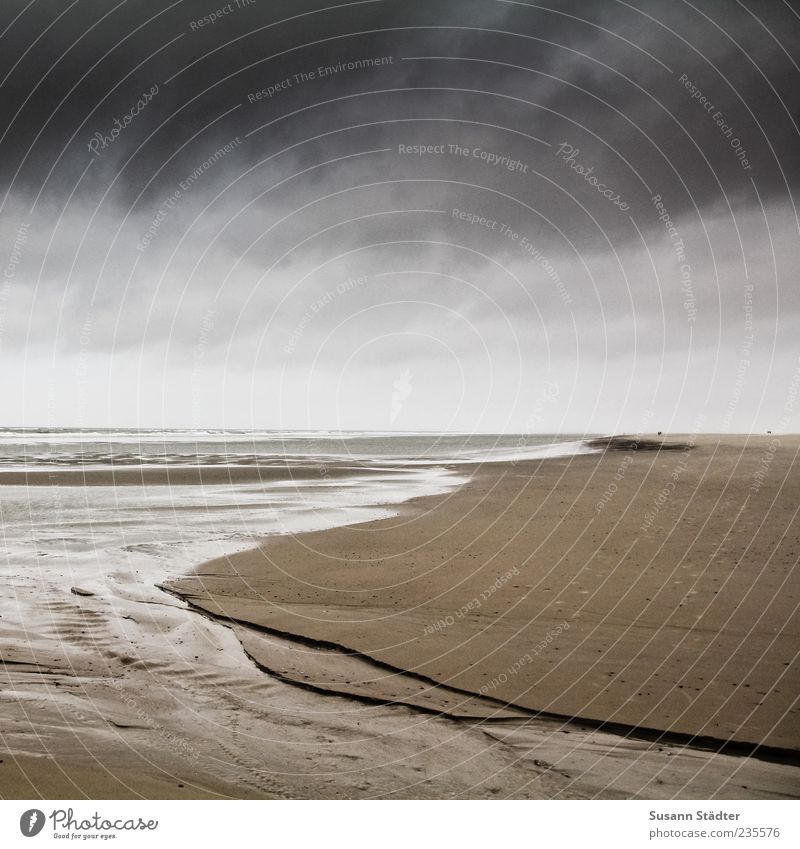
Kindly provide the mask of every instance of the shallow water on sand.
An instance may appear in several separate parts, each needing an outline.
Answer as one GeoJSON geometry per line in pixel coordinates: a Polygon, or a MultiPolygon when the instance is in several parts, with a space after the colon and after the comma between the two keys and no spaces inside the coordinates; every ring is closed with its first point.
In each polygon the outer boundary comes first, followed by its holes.
{"type": "MultiPolygon", "coordinates": [[[[0,609],[2,629],[41,618],[43,601],[77,586],[107,599],[164,597],[154,584],[183,573],[205,561],[254,546],[266,535],[296,533],[390,516],[393,506],[415,497],[447,492],[467,479],[443,467],[442,463],[501,459],[516,451],[521,455],[575,452],[581,445],[565,437],[299,432],[80,430],[0,429],[0,469],[27,471],[165,466],[174,467],[256,467],[271,472],[263,481],[208,485],[44,486],[0,485],[0,533],[2,537],[0,609]],[[293,478],[293,467],[305,466],[302,479],[293,478]]],[[[56,630],[52,610],[44,605],[50,626],[56,630]]]]}
{"type": "MultiPolygon", "coordinates": [[[[44,742],[36,728],[44,722],[64,744],[106,752],[122,737],[145,733],[117,729],[132,723],[173,729],[137,739],[133,748],[157,759],[167,740],[170,764],[202,749],[204,739],[214,735],[212,774],[237,783],[250,781],[255,792],[271,792],[271,777],[241,765],[253,741],[235,742],[213,732],[219,724],[248,722],[268,752],[275,743],[271,732],[263,731],[264,694],[273,693],[281,705],[274,721],[298,723],[299,740],[340,706],[314,702],[313,717],[302,719],[309,698],[257,671],[227,628],[204,619],[156,586],[208,560],[253,547],[266,535],[297,533],[394,515],[398,504],[415,497],[445,493],[463,484],[468,478],[444,467],[443,460],[466,459],[460,451],[493,451],[486,438],[478,447],[467,438],[452,440],[445,450],[435,437],[327,437],[319,435],[166,434],[162,432],[53,433],[0,431],[0,469],[44,472],[76,468],[223,466],[231,468],[231,480],[220,484],[145,485],[0,485],[0,654],[11,677],[0,696],[3,746],[13,751],[39,751],[44,742]],[[269,469],[263,480],[231,483],[241,465],[269,469]],[[303,465],[304,475],[293,478],[293,467],[303,465]]],[[[553,452],[549,438],[520,449],[553,452]]],[[[574,446],[565,443],[556,449],[569,454],[574,446]]]]}
{"type": "MultiPolygon", "coordinates": [[[[154,585],[211,559],[255,546],[262,536],[300,532],[379,518],[393,513],[389,506],[412,497],[442,493],[463,483],[464,478],[436,467],[416,470],[397,470],[368,475],[358,473],[332,482],[323,479],[208,486],[0,486],[0,528],[3,544],[0,590],[0,633],[12,627],[37,627],[55,635],[59,630],[58,618],[51,607],[51,600],[77,587],[115,604],[121,617],[126,599],[161,601],[166,597],[154,585]]],[[[158,656],[166,647],[157,642],[149,644],[148,651],[158,656]]]]}
{"type": "Polygon", "coordinates": [[[263,731],[264,692],[279,696],[278,723],[286,709],[297,723],[306,699],[295,700],[251,664],[228,629],[205,619],[156,586],[208,560],[253,547],[266,535],[296,533],[393,515],[394,505],[413,497],[445,493],[467,479],[439,467],[375,470],[351,469],[349,474],[329,480],[323,474],[292,482],[288,465],[286,479],[221,485],[85,486],[0,486],[0,661],[9,678],[0,689],[0,747],[13,752],[48,752],[61,758],[72,746],[81,758],[89,750],[103,761],[140,727],[158,729],[127,743],[147,765],[166,757],[157,774],[199,770],[241,788],[232,792],[278,793],[267,770],[254,777],[245,753],[253,748],[253,741],[228,740],[220,725],[250,722],[267,749],[274,744],[271,731],[263,731]]]}
{"type": "MultiPolygon", "coordinates": [[[[286,434],[255,439],[254,434],[16,432],[0,431],[0,468],[46,471],[50,469],[154,465],[269,466],[269,480],[202,485],[152,485],[104,486],[0,485],[0,659],[0,746],[29,758],[18,767],[62,778],[69,799],[89,792],[96,798],[144,795],[313,796],[548,797],[604,793],[613,767],[629,769],[632,758],[651,757],[672,770],[659,795],[674,796],[700,775],[696,756],[649,753],[638,743],[629,759],[619,759],[617,738],[525,724],[526,738],[501,743],[482,728],[392,705],[374,705],[297,688],[255,668],[231,629],[197,614],[156,586],[210,559],[255,546],[265,534],[294,533],[394,514],[398,503],[417,496],[448,492],[466,479],[463,465],[457,474],[446,464],[575,453],[585,449],[572,439],[467,437],[286,434]],[[305,466],[302,479],[291,480],[293,463],[305,466]],[[577,766],[582,777],[579,788],[571,775],[577,766]],[[557,764],[570,757],[570,774],[557,764]],[[326,475],[334,466],[346,474],[326,475]]],[[[14,798],[30,797],[7,782],[13,756],[0,775],[0,794],[14,798]]],[[[625,796],[637,792],[640,780],[636,776],[613,791],[625,796]]],[[[741,778],[752,789],[762,772],[741,778]]],[[[696,791],[703,798],[718,784],[696,791]]]]}

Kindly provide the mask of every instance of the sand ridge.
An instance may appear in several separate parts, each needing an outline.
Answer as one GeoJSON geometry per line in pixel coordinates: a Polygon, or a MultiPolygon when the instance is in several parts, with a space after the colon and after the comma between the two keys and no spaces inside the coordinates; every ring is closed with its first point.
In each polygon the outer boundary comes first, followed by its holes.
{"type": "Polygon", "coordinates": [[[533,710],[789,750],[798,748],[798,572],[795,553],[800,549],[798,439],[782,436],[775,472],[755,488],[769,438],[702,437],[688,450],[638,451],[628,446],[592,456],[482,466],[462,490],[405,508],[399,517],[295,537],[268,539],[259,549],[203,565],[195,575],[171,584],[171,588],[214,615],[352,648],[361,654],[449,686],[533,710]]]}
{"type": "MultiPolygon", "coordinates": [[[[0,620],[0,726],[0,798],[101,798],[784,798],[797,796],[797,768],[785,763],[742,756],[749,744],[715,753],[673,736],[632,734],[622,725],[576,722],[573,714],[542,716],[538,698],[518,716],[502,707],[535,669],[520,661],[501,686],[503,654],[520,641],[540,665],[532,695],[567,671],[560,653],[569,646],[572,661],[608,628],[619,638],[621,615],[635,610],[628,597],[637,577],[663,593],[664,605],[639,609],[650,614],[650,632],[675,635],[673,648],[684,645],[692,602],[675,601],[673,581],[685,581],[680,547],[690,547],[697,578],[707,573],[715,592],[745,605],[743,622],[709,607],[705,632],[772,632],[765,658],[773,689],[798,689],[791,644],[795,593],[793,501],[797,441],[784,439],[757,506],[765,521],[754,526],[739,502],[748,477],[763,479],[763,442],[728,439],[691,450],[715,468],[710,480],[733,479],[723,490],[724,514],[745,521],[766,571],[719,570],[743,546],[725,534],[708,571],[700,567],[708,547],[688,545],[704,523],[704,491],[678,490],[660,509],[675,533],[659,533],[674,554],[658,585],[649,563],[633,571],[611,529],[632,522],[675,467],[658,465],[668,455],[680,462],[684,451],[629,453],[626,449],[602,455],[522,464],[500,463],[463,470],[473,481],[456,492],[400,505],[394,518],[313,535],[267,540],[258,550],[207,564],[173,583],[193,602],[191,606],[145,581],[113,594],[103,574],[84,585],[66,578],[46,591],[17,574],[9,591],[34,593],[39,605],[21,626],[0,620]],[[756,591],[761,607],[747,606],[750,591],[756,591]],[[582,632],[591,610],[599,622],[582,632]],[[238,623],[224,618],[231,611],[244,616],[238,623]],[[563,642],[585,632],[584,644],[563,642]],[[590,552],[582,571],[574,561],[590,552]]],[[[602,709],[626,692],[643,646],[626,641],[616,654],[606,646],[602,663],[619,663],[618,652],[632,648],[624,678],[581,706],[602,709]]],[[[591,695],[597,661],[578,664],[574,683],[591,695]]],[[[743,683],[758,683],[742,654],[732,653],[743,683]]],[[[718,718],[729,723],[737,714],[727,709],[747,688],[737,687],[718,718]]],[[[767,721],[781,701],[765,700],[767,721]]],[[[792,712],[779,733],[794,734],[792,712]]],[[[720,515],[710,522],[720,540],[720,515]]],[[[680,600],[694,598],[684,584],[680,600]]]]}

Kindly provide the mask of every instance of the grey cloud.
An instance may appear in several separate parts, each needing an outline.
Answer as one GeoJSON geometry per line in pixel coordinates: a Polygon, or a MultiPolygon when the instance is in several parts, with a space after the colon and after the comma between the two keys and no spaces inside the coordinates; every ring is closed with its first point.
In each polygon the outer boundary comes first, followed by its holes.
{"type": "MultiPolygon", "coordinates": [[[[21,260],[2,296],[2,347],[10,368],[39,359],[73,374],[75,357],[123,358],[127,375],[138,361],[165,385],[178,385],[197,364],[200,339],[209,375],[229,363],[238,406],[245,404],[247,380],[275,389],[281,373],[316,386],[317,374],[376,385],[413,366],[434,425],[448,417],[436,404],[436,381],[450,384],[460,369],[473,369],[476,390],[493,399],[498,423],[522,423],[543,379],[557,375],[564,388],[557,414],[574,427],[597,406],[603,424],[617,414],[632,381],[662,374],[660,399],[635,383],[628,424],[650,403],[690,424],[695,414],[683,390],[687,367],[709,385],[693,396],[723,399],[733,391],[728,363],[737,360],[747,318],[755,339],[750,372],[780,405],[797,311],[797,226],[791,193],[797,189],[797,70],[800,24],[780,3],[560,2],[545,8],[492,2],[385,2],[326,9],[271,28],[269,23],[316,9],[312,2],[257,3],[195,32],[189,24],[210,11],[206,2],[183,2],[135,32],[157,10],[151,3],[126,4],[104,18],[106,2],[83,2],[45,33],[64,6],[40,1],[11,27],[5,69],[19,63],[3,85],[8,123],[1,153],[3,248],[8,256],[20,221],[31,225],[21,260]],[[97,157],[86,146],[94,132],[107,133],[154,83],[160,92],[97,157]],[[347,69],[299,84],[294,74],[375,56],[393,56],[391,65],[347,69]],[[669,234],[651,198],[658,193],[685,245],[690,284],[688,290],[669,234]],[[520,239],[453,217],[454,208],[510,227],[520,239]],[[441,145],[446,152],[420,156],[399,153],[399,145],[441,145]],[[747,169],[713,113],[718,112],[746,151],[747,169]],[[612,188],[629,208],[623,210],[603,196],[593,181],[612,188]],[[521,164],[510,169],[473,155],[477,150],[521,164]],[[271,96],[247,97],[287,78],[293,83],[271,96]],[[715,107],[707,111],[680,78],[684,75],[715,107]],[[578,150],[571,164],[556,153],[562,141],[578,150]],[[528,393],[518,409],[510,399],[521,380],[528,393]],[[341,292],[336,288],[364,275],[370,282],[341,292]],[[752,285],[752,313],[745,313],[748,280],[752,285]]],[[[0,12],[0,32],[21,7],[11,3],[0,12]]],[[[331,401],[328,390],[317,389],[320,411],[331,401]]]]}

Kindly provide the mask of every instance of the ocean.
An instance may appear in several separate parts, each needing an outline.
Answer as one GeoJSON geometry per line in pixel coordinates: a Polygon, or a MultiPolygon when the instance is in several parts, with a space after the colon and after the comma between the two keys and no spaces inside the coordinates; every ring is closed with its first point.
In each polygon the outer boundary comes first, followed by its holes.
{"type": "Polygon", "coordinates": [[[25,652],[86,651],[113,658],[120,651],[155,662],[173,656],[193,613],[180,601],[158,589],[159,583],[179,576],[209,560],[254,547],[266,536],[316,530],[395,515],[398,504],[414,497],[447,493],[469,480],[469,469],[487,460],[580,453],[586,450],[578,437],[448,434],[243,431],[12,429],[0,429],[0,527],[3,543],[0,564],[0,644],[25,652]],[[4,475],[21,471],[59,475],[71,469],[230,467],[231,475],[224,483],[171,486],[168,482],[144,485],[84,485],[77,474],[65,485],[4,483],[4,475]],[[88,615],[97,624],[88,630],[79,626],[88,615]],[[240,483],[236,481],[236,469],[249,470],[240,483]],[[302,466],[306,473],[293,475],[302,466]]]}
{"type": "Polygon", "coordinates": [[[289,431],[142,429],[0,428],[0,469],[26,469],[76,466],[98,468],[126,465],[245,465],[333,460],[369,465],[377,463],[430,464],[453,462],[474,462],[579,453],[583,450],[582,435],[433,433],[427,432],[289,431]]]}

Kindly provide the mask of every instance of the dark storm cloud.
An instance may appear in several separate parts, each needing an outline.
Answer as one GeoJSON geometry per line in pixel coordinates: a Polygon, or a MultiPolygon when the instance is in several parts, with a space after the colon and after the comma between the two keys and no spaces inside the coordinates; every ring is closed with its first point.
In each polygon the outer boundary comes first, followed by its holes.
{"type": "Polygon", "coordinates": [[[746,324],[784,356],[793,349],[787,324],[800,310],[793,277],[796,260],[797,117],[800,21],[786,3],[662,0],[530,3],[477,1],[338,3],[186,0],[177,3],[37,0],[2,4],[1,14],[3,119],[0,167],[4,245],[10,254],[20,221],[29,227],[19,263],[0,304],[6,317],[0,337],[5,350],[76,355],[87,337],[93,352],[166,352],[156,369],[184,368],[195,359],[199,336],[205,350],[221,350],[238,369],[303,369],[324,345],[332,372],[372,337],[388,340],[363,369],[435,358],[432,348],[407,349],[409,338],[432,339],[466,359],[479,337],[501,370],[576,369],[598,362],[668,364],[675,381],[703,350],[706,369],[742,342],[747,285],[756,286],[756,308],[746,324]],[[339,293],[337,287],[363,275],[371,282],[339,293]],[[400,150],[428,144],[439,151],[420,156],[400,150]],[[346,63],[385,57],[373,67],[348,67],[346,63]]]}
{"type": "MultiPolygon", "coordinates": [[[[156,149],[173,148],[250,92],[295,73],[353,54],[370,53],[381,45],[381,34],[370,31],[438,24],[465,13],[475,26],[504,14],[503,8],[490,4],[353,2],[329,4],[262,1],[237,10],[212,25],[197,26],[197,22],[219,7],[206,2],[151,3],[134,0],[112,4],[98,0],[71,5],[43,0],[17,18],[12,4],[4,4],[2,29],[14,22],[4,43],[11,42],[4,54],[6,68],[11,71],[3,88],[6,119],[16,115],[8,134],[12,155],[4,157],[4,172],[9,173],[37,136],[37,149],[29,155],[21,179],[38,187],[42,168],[80,126],[79,135],[69,149],[81,165],[85,161],[86,139],[126,113],[144,91],[157,83],[162,87],[151,109],[110,151],[106,161],[118,165],[163,121],[168,123],[153,141],[156,149]],[[178,73],[170,86],[163,83],[178,73]]],[[[251,118],[239,115],[229,119],[216,131],[220,137],[251,127],[251,118]]],[[[158,160],[158,152],[145,150],[137,170],[145,171],[158,160]]],[[[278,113],[262,102],[261,117],[278,113]]]]}
{"type": "MultiPolygon", "coordinates": [[[[38,2],[12,25],[5,65],[14,68],[3,87],[7,132],[1,167],[7,180],[21,167],[14,186],[35,193],[59,156],[47,190],[67,194],[88,162],[87,143],[95,133],[108,134],[152,86],[159,85],[158,95],[94,164],[89,179],[95,189],[117,178],[116,197],[127,202],[182,144],[191,158],[199,145],[189,141],[197,132],[209,148],[328,96],[340,98],[379,88],[417,88],[410,113],[474,115],[551,140],[567,137],[589,157],[599,173],[612,175],[634,200],[645,191],[642,181],[674,191],[673,205],[691,209],[729,194],[754,202],[749,176],[757,178],[762,200],[784,192],[797,181],[797,158],[786,156],[797,133],[791,116],[797,113],[796,69],[775,41],[780,36],[789,55],[797,54],[796,31],[781,25],[790,14],[770,7],[765,16],[775,35],[758,25],[746,7],[728,2],[704,3],[695,8],[683,3],[559,3],[550,11],[522,3],[469,2],[327,4],[339,7],[310,14],[315,4],[256,2],[200,29],[192,25],[217,7],[204,1],[159,5],[132,1],[113,5],[97,0],[66,8],[61,2],[38,2]],[[252,105],[247,96],[316,66],[371,54],[394,54],[395,64],[369,75],[343,74],[317,85],[298,86],[252,105]],[[745,174],[718,125],[679,80],[684,75],[706,96],[741,141],[752,169],[745,174]],[[478,61],[401,61],[408,55],[459,57],[478,61]],[[497,97],[442,89],[496,92],[497,97]],[[135,160],[118,173],[135,151],[135,160]]],[[[283,120],[241,153],[254,162],[265,146],[300,141],[335,117],[342,123],[391,118],[411,97],[375,95],[309,110],[298,120],[283,120]]],[[[162,173],[170,181],[181,172],[180,155],[162,173]]],[[[386,127],[386,142],[395,141],[396,127],[386,127]]],[[[11,20],[13,4],[3,14],[11,20]]]]}

